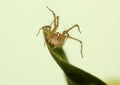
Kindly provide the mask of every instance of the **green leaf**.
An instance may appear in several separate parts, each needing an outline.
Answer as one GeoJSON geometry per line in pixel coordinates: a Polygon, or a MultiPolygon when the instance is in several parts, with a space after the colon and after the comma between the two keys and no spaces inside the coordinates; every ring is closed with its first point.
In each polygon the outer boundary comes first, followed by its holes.
{"type": "MultiPolygon", "coordinates": [[[[55,49],[54,46],[49,44],[48,41],[51,31],[51,27],[49,26],[44,26],[41,28],[43,31],[44,38],[50,53],[56,62],[58,64],[65,74],[66,79],[68,83],[68,85],[108,85],[101,80],[87,72],[83,71],[83,70],[78,68],[71,64],[70,64],[64,51],[62,47],[63,46],[57,46],[55,49]]],[[[39,32],[38,33],[39,35],[39,32]]]]}
{"type": "Polygon", "coordinates": [[[87,72],[84,71],[70,64],[62,47],[58,47],[54,49],[53,50],[53,46],[52,46],[47,43],[47,46],[51,54],[54,59],[64,72],[66,77],[66,79],[68,83],[68,85],[108,85],[101,80],[87,72]]]}

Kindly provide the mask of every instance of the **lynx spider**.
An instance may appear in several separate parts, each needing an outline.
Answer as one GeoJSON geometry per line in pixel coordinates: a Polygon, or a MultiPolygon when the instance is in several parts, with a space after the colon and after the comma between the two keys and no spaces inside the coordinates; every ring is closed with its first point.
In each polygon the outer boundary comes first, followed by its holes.
{"type": "Polygon", "coordinates": [[[82,41],[76,38],[70,36],[68,32],[74,28],[77,27],[79,32],[81,33],[80,29],[78,24],[73,25],[73,26],[68,29],[63,31],[62,34],[58,32],[55,31],[58,29],[59,23],[59,16],[56,16],[54,12],[54,11],[47,7],[52,13],[54,18],[54,19],[50,25],[46,25],[39,29],[39,30],[36,36],[38,36],[40,32],[40,30],[43,30],[43,32],[45,35],[43,36],[46,36],[46,39],[48,43],[54,46],[54,49],[59,46],[63,46],[64,43],[67,38],[68,38],[78,41],[81,45],[81,51],[80,51],[82,58],[83,56],[82,50],[83,48],[82,41]],[[52,25],[53,23],[53,27],[52,29],[52,25]]]}

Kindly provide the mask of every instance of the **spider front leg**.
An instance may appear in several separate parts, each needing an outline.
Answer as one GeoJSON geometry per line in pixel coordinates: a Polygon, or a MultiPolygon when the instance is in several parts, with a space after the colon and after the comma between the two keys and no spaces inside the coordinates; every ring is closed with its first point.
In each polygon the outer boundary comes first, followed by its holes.
{"type": "Polygon", "coordinates": [[[59,16],[56,16],[54,12],[54,11],[47,7],[52,13],[54,17],[54,19],[52,23],[51,24],[51,25],[54,24],[53,30],[51,31],[52,33],[56,32],[57,29],[59,24],[59,16]]]}
{"type": "MultiPolygon", "coordinates": [[[[56,25],[55,23],[53,29],[51,32],[54,33],[57,29],[59,25],[59,16],[58,16],[54,19],[56,19],[56,25]]],[[[53,20],[50,25],[52,28],[52,25],[55,21],[55,20],[53,20]]]]}

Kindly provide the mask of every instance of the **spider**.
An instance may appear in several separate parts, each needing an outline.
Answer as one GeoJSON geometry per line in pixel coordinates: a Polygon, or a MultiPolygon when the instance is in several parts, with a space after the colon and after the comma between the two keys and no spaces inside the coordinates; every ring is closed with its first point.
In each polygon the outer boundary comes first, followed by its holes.
{"type": "Polygon", "coordinates": [[[46,25],[40,28],[36,36],[38,36],[40,32],[40,30],[43,30],[43,34],[44,34],[45,41],[48,41],[46,42],[54,46],[54,49],[59,46],[63,46],[64,43],[66,39],[70,38],[71,39],[78,41],[81,45],[81,51],[80,51],[82,58],[83,56],[82,50],[83,48],[82,41],[69,35],[69,33],[68,32],[74,28],[77,27],[79,32],[81,33],[80,29],[78,24],[73,25],[73,26],[68,29],[63,31],[62,33],[56,32],[57,28],[58,30],[59,22],[59,16],[56,16],[55,12],[54,14],[54,11],[47,7],[49,11],[51,11],[53,15],[54,19],[50,25],[46,25]],[[53,23],[53,27],[52,29],[52,25],[53,23]]]}

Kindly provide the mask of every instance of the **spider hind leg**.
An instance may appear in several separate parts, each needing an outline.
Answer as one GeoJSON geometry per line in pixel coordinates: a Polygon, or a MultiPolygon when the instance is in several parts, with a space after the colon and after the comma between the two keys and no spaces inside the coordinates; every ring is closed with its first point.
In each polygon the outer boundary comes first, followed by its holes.
{"type": "Polygon", "coordinates": [[[83,59],[83,51],[82,53],[83,49],[83,46],[82,41],[76,38],[72,37],[68,35],[68,36],[65,37],[68,38],[75,40],[79,42],[81,46],[80,48],[81,48],[80,52],[83,59]]]}

